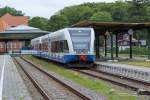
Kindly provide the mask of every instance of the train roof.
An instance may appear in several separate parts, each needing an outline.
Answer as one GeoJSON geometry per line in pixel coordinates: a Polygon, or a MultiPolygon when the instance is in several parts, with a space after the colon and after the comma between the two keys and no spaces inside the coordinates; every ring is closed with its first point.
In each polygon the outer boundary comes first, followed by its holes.
{"type": "Polygon", "coordinates": [[[39,41],[39,39],[41,43],[41,39],[45,38],[49,36],[49,34],[52,34],[50,33],[45,35],[32,39],[31,41],[33,42],[34,41],[39,41]]]}
{"type": "Polygon", "coordinates": [[[59,34],[59,32],[62,32],[66,30],[76,30],[80,29],[89,30],[90,28],[90,30],[94,28],[84,27],[69,27],[67,28],[61,29],[57,31],[53,32],[50,33],[40,37],[35,38],[31,40],[32,42],[35,41],[39,41],[40,39],[40,42],[44,39],[48,38],[51,34],[52,36],[57,33],[59,34]]]}
{"type": "Polygon", "coordinates": [[[38,37],[31,40],[32,41],[36,41],[40,39],[40,37],[38,37]]]}
{"type": "MultiPolygon", "coordinates": [[[[58,31],[69,30],[75,30],[82,29],[89,30],[87,29],[92,29],[94,28],[84,27],[69,27],[71,28],[66,28],[58,30],[58,31]]],[[[56,32],[57,32],[57,31],[56,30],[56,32]]]]}
{"type": "Polygon", "coordinates": [[[31,44],[41,43],[41,39],[42,38],[38,37],[36,38],[35,38],[31,40],[31,44]]]}
{"type": "Polygon", "coordinates": [[[84,27],[69,27],[71,28],[66,28],[58,30],[59,31],[51,32],[54,34],[60,32],[62,32],[66,30],[75,30],[82,29],[89,30],[90,28],[90,30],[94,28],[84,27]]]}
{"type": "Polygon", "coordinates": [[[49,34],[48,34],[41,36],[41,39],[44,39],[49,37],[49,34]]]}
{"type": "Polygon", "coordinates": [[[92,29],[94,28],[86,27],[72,27],[68,28],[63,28],[66,29],[92,29]]]}

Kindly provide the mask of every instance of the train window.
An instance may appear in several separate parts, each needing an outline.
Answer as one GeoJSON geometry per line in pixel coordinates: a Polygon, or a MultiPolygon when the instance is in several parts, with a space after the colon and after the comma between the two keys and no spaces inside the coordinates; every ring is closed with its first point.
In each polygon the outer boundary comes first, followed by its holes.
{"type": "Polygon", "coordinates": [[[63,46],[63,52],[68,53],[69,51],[67,40],[65,40],[63,46]]]}
{"type": "Polygon", "coordinates": [[[51,52],[53,52],[58,53],[56,52],[68,53],[69,51],[67,40],[64,40],[60,41],[55,41],[51,42],[51,52]]]}
{"type": "Polygon", "coordinates": [[[73,46],[74,50],[75,51],[80,53],[81,52],[86,52],[90,51],[90,47],[91,35],[91,31],[89,30],[70,30],[70,32],[69,30],[70,34],[73,46]]]}
{"type": "Polygon", "coordinates": [[[82,43],[78,42],[80,43],[73,43],[74,50],[77,52],[88,52],[89,48],[89,43],[84,43],[80,42],[82,43]]]}
{"type": "Polygon", "coordinates": [[[41,48],[43,52],[44,51],[47,52],[48,50],[48,44],[49,43],[45,42],[41,44],[41,48]]]}

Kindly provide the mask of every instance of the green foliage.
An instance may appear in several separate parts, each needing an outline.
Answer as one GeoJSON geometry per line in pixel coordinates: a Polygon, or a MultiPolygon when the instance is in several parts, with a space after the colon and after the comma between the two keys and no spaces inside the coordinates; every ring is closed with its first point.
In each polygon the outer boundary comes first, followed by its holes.
{"type": "MultiPolygon", "coordinates": [[[[150,19],[150,5],[149,0],[140,0],[124,1],[120,0],[113,3],[103,3],[105,2],[97,3],[84,3],[84,4],[67,7],[61,10],[49,19],[48,28],[47,30],[57,30],[61,28],[75,24],[80,21],[85,20],[90,20],[104,22],[104,21],[108,22],[112,21],[123,22],[142,22],[149,21],[150,19]],[[57,21],[51,21],[57,16],[65,16],[65,18],[61,18],[64,20],[59,22],[57,21]],[[66,23],[63,21],[66,20],[66,23]],[[60,25],[57,25],[58,24],[60,25]]],[[[60,17],[59,19],[61,19],[60,17]]]]}
{"type": "Polygon", "coordinates": [[[150,62],[148,61],[122,61],[118,63],[125,64],[134,65],[140,67],[146,67],[150,68],[150,62]]]}
{"type": "Polygon", "coordinates": [[[9,13],[15,16],[23,16],[25,14],[21,11],[17,10],[14,8],[12,8],[7,6],[3,8],[0,8],[0,17],[7,13],[9,13]]]}
{"type": "Polygon", "coordinates": [[[61,16],[62,15],[65,15],[69,22],[69,25],[72,25],[82,20],[86,20],[90,18],[91,17],[93,13],[93,9],[89,8],[91,7],[85,6],[74,6],[70,7],[67,7],[60,11],[61,16]]]}
{"type": "MultiPolygon", "coordinates": [[[[49,19],[48,23],[47,30],[52,31],[54,31],[65,27],[70,26],[84,20],[90,20],[104,22],[112,22],[110,21],[119,22],[145,22],[150,21],[150,5],[149,0],[138,0],[126,1],[120,0],[113,3],[103,3],[105,2],[97,3],[84,3],[84,4],[67,7],[66,7],[58,12],[53,16],[49,19]]],[[[134,37],[142,37],[142,39],[146,39],[146,37],[145,33],[148,33],[145,31],[139,31],[138,34],[134,37]]]]}
{"type": "Polygon", "coordinates": [[[52,16],[48,22],[47,26],[47,30],[51,31],[55,31],[62,28],[67,27],[69,23],[66,17],[67,16],[61,15],[55,15],[53,16],[52,16]]]}
{"type": "MultiPolygon", "coordinates": [[[[135,55],[148,55],[148,49],[145,47],[138,47],[134,46],[132,49],[132,53],[135,55]]],[[[124,54],[129,54],[130,53],[130,49],[128,47],[128,49],[120,51],[119,53],[124,54]]]]}
{"type": "Polygon", "coordinates": [[[42,30],[46,30],[48,19],[41,17],[34,17],[30,20],[29,21],[29,26],[35,27],[41,29],[42,30]]]}
{"type": "Polygon", "coordinates": [[[137,38],[135,39],[139,40],[142,39],[140,40],[144,39],[142,40],[146,39],[147,41],[147,30],[142,30],[140,31],[135,31],[134,35],[133,33],[134,38],[137,38]]]}
{"type": "Polygon", "coordinates": [[[93,21],[104,22],[109,22],[113,20],[110,13],[106,12],[96,12],[98,13],[94,13],[92,17],[89,19],[93,21]]]}
{"type": "Polygon", "coordinates": [[[147,14],[150,12],[146,12],[147,10],[147,8],[149,4],[149,0],[132,0],[132,2],[130,4],[129,11],[128,9],[129,13],[129,22],[147,22],[147,16],[148,18],[147,14]]]}
{"type": "Polygon", "coordinates": [[[113,20],[116,21],[121,21],[119,22],[123,21],[127,21],[128,19],[128,12],[129,4],[121,1],[119,1],[115,3],[112,8],[112,14],[111,12],[113,20]]]}

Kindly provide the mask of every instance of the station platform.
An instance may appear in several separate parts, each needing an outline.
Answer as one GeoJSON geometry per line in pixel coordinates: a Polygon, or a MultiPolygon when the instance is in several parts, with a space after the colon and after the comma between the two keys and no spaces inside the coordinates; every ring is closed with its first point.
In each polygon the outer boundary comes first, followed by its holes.
{"type": "Polygon", "coordinates": [[[117,63],[109,62],[98,62],[97,60],[96,64],[101,65],[112,66],[125,68],[136,69],[142,71],[149,71],[150,73],[150,68],[142,66],[138,66],[126,64],[117,63]]]}
{"type": "Polygon", "coordinates": [[[32,100],[32,99],[27,89],[27,88],[24,83],[19,73],[18,72],[18,71],[15,64],[14,63],[10,55],[0,55],[0,100],[32,100]]]}
{"type": "Polygon", "coordinates": [[[106,72],[111,73],[118,75],[127,77],[142,81],[144,81],[150,83],[150,68],[137,66],[132,65],[124,64],[109,62],[94,62],[96,63],[98,67],[97,68],[98,70],[106,72]]]}

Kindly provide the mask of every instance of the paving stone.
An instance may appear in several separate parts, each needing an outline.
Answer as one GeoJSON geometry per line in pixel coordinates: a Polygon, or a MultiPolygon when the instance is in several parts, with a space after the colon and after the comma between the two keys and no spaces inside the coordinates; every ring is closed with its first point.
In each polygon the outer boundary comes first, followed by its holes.
{"type": "Polygon", "coordinates": [[[4,56],[5,56],[5,60],[6,62],[4,68],[4,73],[3,88],[2,92],[3,100],[32,100],[32,99],[22,79],[19,73],[18,72],[18,71],[10,55],[2,55],[0,57],[0,74],[1,76],[2,68],[3,64],[2,64],[4,61],[4,56]]]}

